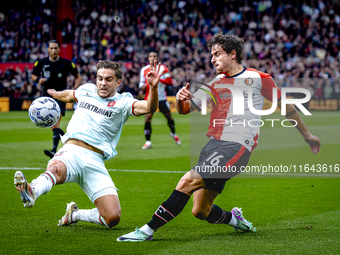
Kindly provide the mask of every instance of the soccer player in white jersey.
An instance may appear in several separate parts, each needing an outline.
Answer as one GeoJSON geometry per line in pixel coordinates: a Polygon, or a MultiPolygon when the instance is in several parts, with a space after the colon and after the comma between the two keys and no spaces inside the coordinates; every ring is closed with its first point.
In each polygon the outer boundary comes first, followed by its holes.
{"type": "Polygon", "coordinates": [[[123,125],[131,115],[140,116],[157,110],[158,104],[158,84],[161,76],[160,65],[155,61],[150,64],[150,71],[146,77],[150,87],[150,94],[147,101],[134,99],[130,93],[121,93],[115,92],[121,83],[122,71],[118,63],[107,61],[100,61],[97,65],[97,85],[88,83],[81,86],[76,90],[69,90],[57,91],[49,88],[48,93],[54,98],[66,102],[79,102],[78,107],[75,111],[68,125],[66,134],[61,138],[64,145],[54,156],[49,163],[46,171],[29,184],[22,172],[17,171],[14,176],[14,183],[21,196],[22,201],[25,207],[32,208],[38,197],[49,192],[54,185],[68,183],[77,183],[83,190],[96,207],[90,210],[79,210],[75,202],[67,204],[66,213],[59,222],[59,226],[65,226],[80,221],[96,223],[103,226],[112,227],[120,222],[121,210],[116,187],[104,165],[104,161],[114,157],[117,153],[115,149],[120,137],[123,125]]]}
{"type": "MultiPolygon", "coordinates": [[[[200,171],[206,166],[234,167],[237,172],[247,165],[251,152],[256,146],[258,139],[259,132],[258,128],[244,128],[238,124],[236,128],[228,126],[229,121],[236,117],[231,112],[233,96],[226,87],[218,88],[217,84],[227,84],[240,87],[252,86],[253,107],[261,111],[263,104],[264,98],[271,100],[271,92],[273,87],[278,89],[273,80],[269,75],[256,70],[243,67],[241,63],[243,52],[243,40],[234,35],[215,34],[208,43],[212,55],[211,62],[214,66],[218,75],[211,83],[201,87],[206,91],[218,98],[216,104],[209,99],[207,103],[212,102],[212,111],[210,115],[210,124],[208,133],[209,141],[204,147],[201,152],[198,164],[181,178],[176,188],[167,200],[160,205],[149,222],[133,232],[119,237],[117,241],[142,241],[151,240],[155,230],[161,227],[179,214],[188,202],[189,198],[193,193],[193,207],[192,212],[195,217],[213,224],[229,224],[237,230],[248,232],[255,232],[253,225],[244,218],[240,208],[235,207],[230,211],[226,211],[214,204],[214,200],[223,191],[226,181],[233,177],[233,174],[228,173],[222,176],[211,171],[200,171]],[[215,125],[213,119],[224,120],[223,124],[215,125]]],[[[189,91],[189,83],[176,94],[176,109],[181,114],[188,114],[190,110],[199,109],[202,104],[201,90],[194,94],[189,91]]],[[[310,147],[314,154],[318,152],[321,145],[319,138],[311,134],[292,105],[287,105],[287,118],[297,121],[296,127],[310,147]]],[[[251,114],[247,107],[244,115],[237,115],[238,123],[259,117],[251,114]]],[[[279,90],[278,100],[281,94],[279,90]]]]}
{"type": "MultiPolygon", "coordinates": [[[[159,102],[159,109],[162,114],[166,117],[170,131],[170,135],[174,140],[177,145],[182,144],[175,131],[175,124],[173,119],[171,115],[170,106],[166,96],[165,86],[174,84],[173,83],[168,69],[165,65],[161,65],[160,71],[163,71],[163,74],[161,78],[158,86],[159,102]]],[[[151,137],[152,129],[151,124],[153,113],[145,114],[145,121],[144,132],[146,140],[145,144],[142,147],[142,149],[149,149],[152,147],[151,142],[151,137]]],[[[150,69],[150,64],[141,69],[140,74],[140,79],[139,88],[145,90],[145,99],[146,101],[149,95],[149,91],[150,87],[147,81],[146,76],[150,69]]],[[[156,61],[154,60],[159,61],[157,52],[150,52],[148,56],[148,62],[156,61]]]]}

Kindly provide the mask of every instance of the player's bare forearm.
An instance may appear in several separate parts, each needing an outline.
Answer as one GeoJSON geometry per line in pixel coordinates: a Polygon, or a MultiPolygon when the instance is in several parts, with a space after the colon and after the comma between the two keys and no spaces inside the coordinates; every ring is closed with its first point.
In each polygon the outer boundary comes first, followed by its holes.
{"type": "Polygon", "coordinates": [[[135,116],[139,116],[147,114],[156,111],[158,107],[158,91],[157,87],[151,87],[149,93],[148,99],[146,100],[137,101],[134,105],[133,112],[135,116]]]}
{"type": "Polygon", "coordinates": [[[53,89],[48,89],[47,92],[55,99],[65,102],[75,102],[76,100],[73,95],[74,91],[75,90],[69,90],[57,91],[53,89]]]}
{"type": "Polygon", "coordinates": [[[149,95],[147,100],[147,104],[148,108],[152,114],[154,112],[157,110],[159,101],[158,96],[158,88],[157,86],[155,87],[151,87],[149,93],[149,95]]]}
{"type": "Polygon", "coordinates": [[[307,127],[301,118],[301,117],[294,107],[294,105],[287,105],[286,108],[286,118],[295,121],[290,121],[297,129],[300,133],[304,139],[310,146],[311,150],[314,154],[318,153],[320,149],[321,143],[318,137],[314,135],[313,135],[309,132],[307,127]]]}
{"type": "Polygon", "coordinates": [[[190,101],[176,100],[175,105],[176,109],[179,114],[185,115],[190,113],[191,103],[190,101]]]}

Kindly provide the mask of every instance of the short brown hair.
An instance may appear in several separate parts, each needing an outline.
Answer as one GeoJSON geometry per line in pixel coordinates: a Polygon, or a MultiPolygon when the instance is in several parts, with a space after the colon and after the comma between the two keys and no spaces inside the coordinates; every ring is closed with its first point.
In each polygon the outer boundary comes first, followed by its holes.
{"type": "Polygon", "coordinates": [[[243,40],[236,35],[229,35],[221,33],[217,33],[209,40],[208,45],[210,51],[212,47],[217,44],[221,46],[221,47],[226,53],[230,54],[232,50],[236,50],[236,58],[238,63],[241,64],[241,62],[243,58],[243,44],[244,44],[243,40]]]}
{"type": "Polygon", "coordinates": [[[104,60],[100,60],[96,66],[98,72],[99,69],[111,69],[115,71],[115,75],[118,80],[120,80],[122,77],[122,70],[120,65],[118,64],[120,63],[104,60]]]}

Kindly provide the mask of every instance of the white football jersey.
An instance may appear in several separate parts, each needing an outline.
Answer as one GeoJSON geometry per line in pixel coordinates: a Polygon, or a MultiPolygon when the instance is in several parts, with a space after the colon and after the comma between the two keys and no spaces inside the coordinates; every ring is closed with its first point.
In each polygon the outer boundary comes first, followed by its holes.
{"type": "Polygon", "coordinates": [[[210,119],[209,130],[207,134],[208,137],[220,140],[240,143],[246,147],[251,152],[257,146],[260,131],[261,121],[261,116],[253,113],[248,106],[248,97],[252,97],[252,105],[257,110],[262,110],[264,99],[272,101],[272,88],[277,88],[277,100],[279,101],[281,97],[281,92],[270,75],[250,68],[244,68],[244,70],[237,75],[229,77],[224,74],[220,74],[205,86],[202,86],[195,92],[193,101],[197,106],[202,107],[202,98],[206,98],[206,105],[212,103],[212,110],[210,114],[210,119]],[[244,106],[244,115],[234,114],[235,110],[233,109],[235,96],[225,85],[236,86],[243,94],[239,99],[246,98],[242,103],[244,106]]]}
{"type": "Polygon", "coordinates": [[[124,93],[120,94],[117,92],[113,97],[107,98],[101,98],[97,93],[97,88],[95,84],[88,83],[81,86],[76,90],[74,92],[74,96],[78,103],[78,106],[73,115],[67,127],[67,132],[61,139],[64,144],[68,139],[73,138],[81,140],[103,151],[104,153],[104,160],[107,160],[113,157],[117,154],[116,149],[121,133],[123,125],[133,113],[132,111],[133,105],[137,100],[133,98],[130,93],[124,93]]]}

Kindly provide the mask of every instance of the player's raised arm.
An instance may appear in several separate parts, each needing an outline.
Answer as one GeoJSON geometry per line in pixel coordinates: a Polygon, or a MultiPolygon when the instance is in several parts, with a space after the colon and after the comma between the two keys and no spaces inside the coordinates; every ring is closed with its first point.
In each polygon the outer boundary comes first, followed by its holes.
{"type": "MultiPolygon", "coordinates": [[[[318,137],[314,135],[313,135],[308,131],[307,127],[302,120],[299,114],[296,110],[294,106],[295,105],[287,104],[286,109],[286,118],[295,120],[297,122],[291,121],[291,122],[294,126],[296,123],[296,126],[295,126],[300,133],[303,137],[304,139],[309,145],[311,149],[312,153],[316,154],[318,153],[320,149],[321,143],[318,137]]],[[[281,104],[279,102],[278,107],[281,108],[281,104]]]]}
{"type": "Polygon", "coordinates": [[[55,99],[65,102],[75,102],[76,100],[74,96],[74,90],[69,90],[57,91],[53,89],[48,89],[47,92],[55,99]]]}
{"type": "Polygon", "coordinates": [[[160,70],[161,65],[160,62],[157,66],[157,62],[155,59],[154,63],[150,62],[150,71],[146,76],[147,81],[150,86],[150,88],[149,95],[147,100],[137,101],[133,106],[133,113],[137,116],[144,115],[151,112],[155,112],[157,110],[159,101],[158,98],[158,84],[163,73],[163,70],[161,73],[160,70]]]}

